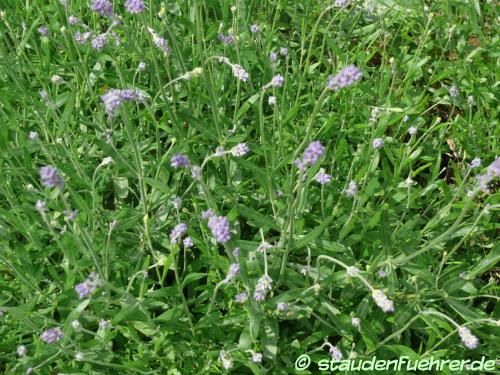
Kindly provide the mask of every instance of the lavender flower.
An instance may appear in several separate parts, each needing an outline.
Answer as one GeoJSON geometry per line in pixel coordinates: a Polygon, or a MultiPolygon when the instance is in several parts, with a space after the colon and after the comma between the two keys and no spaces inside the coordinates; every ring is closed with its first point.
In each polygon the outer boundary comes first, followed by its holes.
{"type": "Polygon", "coordinates": [[[230,45],[234,43],[235,40],[233,35],[231,34],[226,35],[222,33],[221,32],[218,36],[218,38],[222,43],[226,45],[230,45]]]}
{"type": "Polygon", "coordinates": [[[220,353],[219,357],[221,360],[225,369],[229,369],[233,367],[233,363],[231,359],[229,357],[228,359],[227,353],[223,350],[221,350],[220,353]]]}
{"type": "Polygon", "coordinates": [[[189,160],[186,155],[182,154],[176,154],[172,156],[171,161],[170,163],[172,167],[177,168],[185,168],[189,167],[189,160]]]}
{"type": "Polygon", "coordinates": [[[93,293],[96,289],[102,285],[102,283],[98,276],[95,272],[91,272],[88,277],[85,281],[81,283],[76,285],[74,289],[78,294],[80,299],[86,298],[88,296],[93,293]]]}
{"type": "Polygon", "coordinates": [[[239,143],[231,149],[231,151],[232,155],[236,157],[240,157],[245,155],[249,152],[249,148],[247,144],[245,143],[239,143]]]}
{"type": "Polygon", "coordinates": [[[202,211],[202,215],[201,213],[202,219],[206,220],[214,216],[215,216],[215,214],[212,209],[209,209],[205,211],[202,211]]]}
{"type": "Polygon", "coordinates": [[[294,162],[300,170],[304,171],[309,166],[313,166],[319,159],[324,153],[324,146],[318,141],[312,141],[309,145],[304,152],[303,159],[301,160],[297,160],[294,162]]]}
{"type": "Polygon", "coordinates": [[[279,87],[283,86],[284,82],[284,77],[281,75],[277,75],[272,78],[272,80],[265,86],[264,86],[265,88],[272,87],[279,87]]]}
{"type": "Polygon", "coordinates": [[[226,277],[223,281],[224,283],[228,283],[232,279],[239,273],[240,269],[240,265],[237,263],[232,263],[229,268],[228,273],[226,277]]]}
{"type": "Polygon", "coordinates": [[[40,337],[41,340],[49,344],[52,344],[56,342],[61,340],[63,338],[63,334],[60,328],[58,327],[56,328],[52,328],[48,329],[41,334],[40,337]]]}
{"type": "Polygon", "coordinates": [[[244,292],[240,293],[235,296],[235,301],[238,303],[245,303],[247,301],[248,297],[248,295],[244,292]]]}
{"type": "Polygon", "coordinates": [[[191,174],[193,179],[198,181],[201,180],[201,168],[198,166],[192,166],[191,169],[191,174]]]}
{"type": "Polygon", "coordinates": [[[336,361],[341,361],[343,357],[343,355],[341,351],[336,347],[338,346],[331,346],[329,350],[333,360],[336,361]]]}
{"type": "Polygon", "coordinates": [[[91,5],[91,10],[98,13],[102,16],[111,16],[112,14],[112,5],[111,1],[107,0],[93,0],[93,1],[91,5]]]}
{"type": "Polygon", "coordinates": [[[456,98],[459,94],[459,92],[456,86],[454,85],[452,85],[449,89],[449,93],[452,98],[456,98]]]}
{"type": "Polygon", "coordinates": [[[83,34],[79,31],[77,31],[74,35],[74,37],[75,41],[79,44],[83,44],[91,37],[92,33],[90,32],[84,32],[83,34]]]}
{"type": "Polygon", "coordinates": [[[105,329],[105,328],[109,328],[110,326],[110,322],[109,320],[101,319],[99,322],[99,327],[105,329]]]}
{"type": "Polygon", "coordinates": [[[40,172],[41,184],[46,187],[52,188],[57,186],[59,189],[63,189],[64,183],[58,171],[55,167],[51,166],[45,166],[40,168],[40,172]]]}
{"type": "Polygon", "coordinates": [[[141,72],[145,70],[147,66],[145,62],[142,61],[138,64],[137,69],[137,70],[141,72]]]}
{"type": "Polygon", "coordinates": [[[345,7],[349,4],[349,0],[336,0],[334,5],[337,7],[341,7],[341,8],[345,7]]]}
{"type": "Polygon", "coordinates": [[[354,267],[349,267],[348,266],[347,271],[348,276],[352,277],[356,277],[359,274],[360,270],[358,268],[354,267]]]}
{"type": "Polygon", "coordinates": [[[268,99],[268,104],[271,105],[275,105],[277,101],[277,100],[276,96],[270,96],[268,99]]]}
{"type": "Polygon", "coordinates": [[[464,345],[469,349],[474,349],[477,347],[478,343],[478,339],[476,336],[472,335],[471,331],[466,327],[459,327],[458,329],[458,333],[464,345]]]}
{"type": "Polygon", "coordinates": [[[220,146],[216,148],[216,153],[215,151],[214,157],[221,157],[225,154],[225,150],[223,146],[220,146]]]}
{"type": "Polygon", "coordinates": [[[272,284],[273,280],[266,274],[264,274],[258,281],[256,286],[254,292],[253,298],[257,301],[262,301],[266,298],[267,292],[271,290],[272,288],[272,284]]]}
{"type": "Polygon", "coordinates": [[[70,222],[74,220],[74,219],[78,214],[78,210],[65,210],[63,213],[66,219],[66,220],[70,222]]]}
{"type": "Polygon", "coordinates": [[[49,35],[49,31],[47,27],[45,26],[40,26],[38,29],[39,34],[43,36],[48,37],[49,35]]]}
{"type": "Polygon", "coordinates": [[[31,131],[28,136],[28,139],[34,141],[34,140],[38,140],[39,138],[39,136],[37,132],[33,131],[31,131]]]}
{"type": "Polygon", "coordinates": [[[250,31],[254,34],[258,33],[260,30],[259,26],[256,24],[254,24],[250,26],[250,31]]]}
{"type": "Polygon", "coordinates": [[[269,58],[272,63],[276,63],[278,60],[278,54],[276,52],[272,51],[271,50],[269,57],[269,58]]]}
{"type": "Polygon", "coordinates": [[[476,178],[478,182],[478,185],[479,189],[485,192],[489,192],[489,189],[488,184],[496,177],[500,177],[500,157],[498,157],[495,161],[488,166],[485,174],[481,175],[477,175],[476,178]]]}
{"type": "Polygon", "coordinates": [[[273,246],[269,243],[265,241],[262,241],[259,245],[256,250],[257,253],[263,253],[268,250],[271,249],[272,249],[273,246]]]}
{"type": "Polygon", "coordinates": [[[352,85],[361,79],[362,75],[361,71],[354,65],[350,65],[340,71],[337,75],[329,77],[327,85],[327,88],[331,90],[336,90],[347,87],[352,85]]]}
{"type": "Polygon", "coordinates": [[[43,216],[46,212],[46,205],[45,201],[41,200],[37,200],[36,204],[35,205],[36,210],[43,216]]]}
{"type": "Polygon", "coordinates": [[[358,328],[360,325],[361,320],[360,319],[356,317],[352,317],[351,322],[354,327],[358,328]]]}
{"type": "Polygon", "coordinates": [[[170,236],[171,243],[178,243],[179,240],[182,236],[187,230],[187,225],[183,223],[179,223],[181,224],[176,225],[176,227],[171,231],[170,236]]]}
{"type": "Polygon", "coordinates": [[[469,107],[472,107],[474,103],[474,97],[471,95],[467,97],[467,103],[469,107]]]}
{"type": "Polygon", "coordinates": [[[284,56],[284,57],[288,56],[288,49],[284,47],[280,48],[280,55],[284,56]]]}
{"type": "Polygon", "coordinates": [[[106,34],[101,34],[99,35],[93,39],[92,39],[91,43],[92,47],[98,51],[102,50],[105,46],[106,46],[107,42],[106,34]]]}
{"type": "Polygon", "coordinates": [[[384,142],[382,138],[377,138],[375,139],[374,139],[372,144],[373,148],[378,149],[382,148],[384,146],[384,142]]]}
{"type": "Polygon", "coordinates": [[[288,309],[288,304],[285,302],[279,302],[277,305],[277,309],[280,311],[284,311],[288,309]]]}
{"type": "Polygon", "coordinates": [[[394,305],[393,301],[389,300],[386,296],[381,290],[376,289],[372,291],[372,297],[377,305],[386,313],[395,311],[394,310],[394,305]]]}
{"type": "Polygon", "coordinates": [[[417,132],[417,128],[413,126],[412,126],[408,129],[408,133],[412,136],[416,134],[417,132]]]}
{"type": "Polygon", "coordinates": [[[245,82],[249,79],[249,75],[248,72],[243,69],[240,65],[236,64],[231,64],[233,76],[238,79],[244,82],[245,82]]]}
{"type": "Polygon", "coordinates": [[[218,243],[224,244],[230,240],[230,231],[229,222],[226,217],[222,216],[211,216],[208,221],[208,226],[211,231],[212,235],[218,243]]]}
{"type": "Polygon", "coordinates": [[[189,248],[194,246],[194,245],[193,241],[191,237],[187,237],[183,240],[183,244],[185,248],[189,248]]]}
{"type": "Polygon", "coordinates": [[[324,168],[320,168],[319,172],[314,176],[315,181],[316,181],[322,185],[324,185],[331,181],[331,177],[330,175],[325,173],[325,169],[324,168]]]}
{"type": "Polygon", "coordinates": [[[355,196],[358,190],[358,188],[356,182],[353,180],[352,179],[349,183],[348,187],[345,191],[345,193],[348,197],[352,197],[351,198],[355,196]]]}
{"type": "Polygon", "coordinates": [[[236,259],[240,254],[240,249],[239,247],[235,247],[232,252],[233,255],[236,259]]]}
{"type": "Polygon", "coordinates": [[[387,277],[387,274],[384,270],[380,270],[378,271],[379,277],[383,278],[387,277]]]}
{"type": "Polygon", "coordinates": [[[68,23],[71,25],[76,25],[80,23],[80,22],[78,18],[74,16],[69,16],[68,19],[68,23]]]}
{"type": "Polygon", "coordinates": [[[166,54],[168,54],[170,52],[170,48],[167,41],[163,38],[158,35],[153,29],[149,28],[148,29],[149,33],[151,34],[153,39],[153,43],[159,48],[166,54]]]}
{"type": "Polygon", "coordinates": [[[106,111],[111,117],[114,113],[116,108],[120,106],[123,102],[123,98],[121,94],[121,91],[117,89],[109,89],[105,94],[101,96],[101,99],[105,106],[106,111]]]}
{"type": "Polygon", "coordinates": [[[17,348],[17,352],[18,356],[22,357],[26,356],[27,352],[27,349],[25,345],[21,345],[17,348]]]}
{"type": "Polygon", "coordinates": [[[478,157],[477,157],[473,159],[469,165],[469,168],[472,169],[479,168],[481,165],[481,159],[478,157]]]}
{"type": "Polygon", "coordinates": [[[262,361],[263,355],[260,353],[258,353],[254,352],[252,356],[252,361],[256,363],[261,363],[262,361]]]}
{"type": "Polygon", "coordinates": [[[144,5],[144,1],[142,0],[127,0],[125,3],[125,7],[128,12],[132,14],[137,14],[143,12],[145,8],[144,5]]]}

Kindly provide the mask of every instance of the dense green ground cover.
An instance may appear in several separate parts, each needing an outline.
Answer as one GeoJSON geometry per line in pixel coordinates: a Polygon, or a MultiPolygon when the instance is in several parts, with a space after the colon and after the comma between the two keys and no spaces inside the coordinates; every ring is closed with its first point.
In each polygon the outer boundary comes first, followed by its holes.
{"type": "Polygon", "coordinates": [[[417,1],[204,0],[154,1],[114,0],[108,9],[106,0],[3,0],[0,6],[0,372],[11,374],[104,374],[319,373],[315,362],[323,358],[409,358],[494,359],[498,353],[499,207],[499,10],[494,1],[465,0],[417,1]],[[306,353],[313,362],[306,371],[295,370],[296,358],[306,353]]]}

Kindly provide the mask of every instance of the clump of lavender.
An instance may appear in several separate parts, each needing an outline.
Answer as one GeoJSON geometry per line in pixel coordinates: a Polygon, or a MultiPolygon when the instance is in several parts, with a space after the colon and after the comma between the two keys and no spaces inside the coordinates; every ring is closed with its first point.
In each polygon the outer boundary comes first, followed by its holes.
{"type": "Polygon", "coordinates": [[[201,214],[202,218],[202,219],[207,220],[215,215],[214,211],[211,209],[207,209],[209,210],[204,211],[203,210],[201,214]]]}
{"type": "Polygon", "coordinates": [[[170,236],[171,243],[178,243],[181,237],[186,233],[187,229],[187,225],[183,223],[180,223],[171,231],[170,236]]]}
{"type": "Polygon", "coordinates": [[[348,197],[352,197],[351,198],[355,196],[358,190],[358,188],[356,182],[353,180],[351,180],[348,185],[348,187],[345,191],[345,193],[348,197]]]}
{"type": "Polygon", "coordinates": [[[248,72],[243,69],[240,65],[236,64],[232,64],[231,66],[232,68],[232,72],[234,77],[244,82],[245,82],[249,79],[249,75],[248,72]]]}
{"type": "Polygon", "coordinates": [[[107,43],[107,35],[105,34],[101,34],[91,40],[91,45],[94,49],[98,51],[103,50],[107,43]]]}
{"type": "Polygon", "coordinates": [[[230,229],[229,222],[227,218],[223,216],[217,216],[213,215],[208,220],[208,226],[211,231],[212,235],[217,242],[223,244],[229,241],[231,236],[230,233],[230,229]]]}
{"type": "Polygon", "coordinates": [[[478,343],[478,339],[476,336],[472,335],[471,331],[466,327],[462,327],[464,326],[458,328],[458,333],[464,345],[469,349],[473,349],[477,347],[478,343]]]}
{"type": "Polygon", "coordinates": [[[379,149],[383,147],[384,145],[384,140],[381,138],[377,138],[373,140],[372,145],[374,149],[379,149]]]}
{"type": "Polygon", "coordinates": [[[252,34],[257,34],[260,30],[259,26],[256,24],[252,24],[250,27],[250,32],[251,30],[252,34]]]}
{"type": "Polygon", "coordinates": [[[248,297],[247,293],[243,292],[238,294],[235,296],[235,301],[238,303],[245,303],[247,301],[248,297]]]}
{"type": "Polygon", "coordinates": [[[394,305],[393,301],[389,300],[386,296],[382,291],[378,289],[374,289],[372,292],[372,297],[377,305],[378,306],[386,313],[395,311],[394,310],[394,305]]]}
{"type": "Polygon", "coordinates": [[[331,181],[331,177],[329,174],[325,173],[325,169],[324,168],[320,168],[319,172],[314,176],[314,180],[322,185],[324,185],[331,181]]]}
{"type": "Polygon", "coordinates": [[[498,157],[495,161],[488,166],[485,174],[475,176],[478,182],[478,185],[479,189],[483,191],[488,193],[489,189],[488,184],[496,177],[500,177],[500,157],[498,157]]]}
{"type": "Polygon", "coordinates": [[[143,12],[145,8],[144,5],[144,1],[142,0],[127,0],[125,3],[125,7],[128,12],[132,14],[137,14],[143,12]]]}
{"type": "Polygon", "coordinates": [[[312,141],[309,145],[304,152],[302,160],[297,159],[294,162],[300,170],[305,171],[307,167],[312,166],[323,156],[324,152],[324,146],[318,141],[312,141]]]}
{"type": "Polygon", "coordinates": [[[163,38],[158,35],[152,28],[148,28],[149,33],[151,34],[153,39],[153,43],[166,54],[170,53],[170,48],[167,41],[163,38]]]}
{"type": "Polygon", "coordinates": [[[70,25],[77,25],[81,22],[80,21],[77,17],[73,16],[69,16],[68,19],[69,26],[70,25]]]}
{"type": "Polygon", "coordinates": [[[288,49],[284,47],[281,47],[279,53],[280,51],[280,55],[284,57],[287,57],[288,55],[288,49]]]}
{"type": "Polygon", "coordinates": [[[230,150],[231,154],[236,157],[240,157],[246,155],[250,150],[247,144],[245,143],[239,143],[230,150]]]}
{"type": "Polygon", "coordinates": [[[225,279],[223,281],[224,283],[228,283],[239,273],[240,269],[240,265],[237,263],[232,263],[229,268],[228,272],[225,279]]]}
{"type": "Polygon", "coordinates": [[[93,0],[92,4],[91,5],[91,11],[96,12],[102,16],[111,16],[112,14],[112,5],[111,1],[107,0],[93,0]]]}
{"type": "Polygon", "coordinates": [[[187,156],[183,154],[179,153],[172,156],[170,163],[173,168],[185,168],[189,167],[189,160],[187,156]]]}
{"type": "Polygon", "coordinates": [[[52,188],[57,187],[61,190],[64,186],[64,182],[58,171],[55,167],[51,166],[45,166],[40,168],[40,174],[41,184],[46,187],[52,188]]]}
{"type": "Polygon", "coordinates": [[[262,301],[266,298],[267,292],[271,290],[272,288],[272,284],[273,280],[266,274],[264,274],[258,281],[256,286],[254,292],[253,298],[257,301],[262,301]]]}
{"type": "Polygon", "coordinates": [[[81,283],[76,285],[74,289],[78,294],[80,299],[86,298],[88,296],[93,293],[96,289],[102,285],[102,283],[99,277],[95,272],[91,272],[88,277],[85,281],[81,283]]]}
{"type": "Polygon", "coordinates": [[[59,341],[63,339],[63,334],[60,327],[56,327],[58,328],[52,328],[48,329],[41,334],[40,337],[41,340],[49,344],[52,344],[59,341]]]}
{"type": "Polygon", "coordinates": [[[355,65],[351,65],[341,70],[341,71],[334,76],[333,75],[328,78],[327,88],[331,90],[338,90],[352,85],[358,81],[362,78],[362,73],[355,65]]]}

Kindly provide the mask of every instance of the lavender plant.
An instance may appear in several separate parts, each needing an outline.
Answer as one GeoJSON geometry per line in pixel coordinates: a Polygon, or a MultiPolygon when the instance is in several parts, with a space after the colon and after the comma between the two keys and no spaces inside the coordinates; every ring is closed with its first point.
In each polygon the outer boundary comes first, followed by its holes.
{"type": "Polygon", "coordinates": [[[498,113],[497,10],[492,2],[436,2],[329,1],[194,1],[162,2],[147,0],[37,0],[0,2],[0,167],[0,374],[138,374],[295,373],[296,359],[306,353],[312,360],[307,373],[318,373],[317,360],[427,358],[458,359],[497,359],[499,334],[498,295],[500,155],[498,113]]]}

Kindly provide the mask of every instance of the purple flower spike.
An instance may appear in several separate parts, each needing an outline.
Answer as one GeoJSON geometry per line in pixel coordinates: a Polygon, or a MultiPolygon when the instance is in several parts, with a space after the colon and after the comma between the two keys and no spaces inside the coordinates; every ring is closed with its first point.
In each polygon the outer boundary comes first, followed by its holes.
{"type": "Polygon", "coordinates": [[[248,295],[244,292],[240,293],[235,296],[235,301],[238,303],[245,303],[248,298],[248,295]]]}
{"type": "Polygon", "coordinates": [[[91,44],[94,49],[98,51],[102,50],[106,45],[107,43],[106,35],[104,34],[100,34],[91,41],[91,44]]]}
{"type": "Polygon", "coordinates": [[[229,222],[227,218],[223,216],[211,216],[208,221],[208,226],[211,231],[212,235],[218,243],[222,243],[223,244],[229,241],[231,236],[230,235],[230,229],[229,222]]]}
{"type": "Polygon", "coordinates": [[[329,77],[327,85],[327,88],[331,90],[338,90],[352,85],[362,78],[362,72],[354,65],[350,65],[340,71],[337,75],[329,77]]]}
{"type": "Polygon", "coordinates": [[[187,230],[187,225],[183,223],[179,223],[171,232],[170,235],[170,239],[172,243],[178,243],[179,240],[182,236],[187,230]]]}
{"type": "Polygon", "coordinates": [[[40,35],[48,37],[49,35],[49,31],[47,27],[46,26],[42,26],[38,28],[38,31],[40,35]]]}
{"type": "Polygon", "coordinates": [[[55,167],[49,166],[45,166],[40,168],[40,176],[42,185],[46,187],[52,188],[57,186],[59,189],[63,189],[64,183],[58,171],[55,167]]]}
{"type": "Polygon", "coordinates": [[[56,328],[52,328],[48,329],[41,334],[40,337],[41,340],[49,344],[52,344],[56,342],[61,340],[63,338],[63,334],[60,328],[58,327],[56,328]]]}
{"type": "Polygon", "coordinates": [[[91,5],[91,10],[98,13],[102,16],[111,16],[112,14],[112,3],[108,0],[94,0],[91,5]]]}
{"type": "Polygon", "coordinates": [[[315,142],[311,142],[304,152],[303,159],[302,161],[304,165],[309,166],[313,166],[319,159],[324,153],[324,146],[318,141],[313,141],[315,142]]]}
{"type": "Polygon", "coordinates": [[[322,168],[320,168],[319,172],[316,174],[314,178],[315,180],[316,181],[322,185],[324,185],[331,181],[331,176],[328,174],[326,174],[324,169],[322,168]]]}
{"type": "Polygon", "coordinates": [[[171,166],[175,168],[184,168],[189,167],[189,160],[186,155],[182,154],[175,154],[171,159],[171,166]]]}
{"type": "Polygon", "coordinates": [[[461,327],[457,329],[462,342],[469,349],[473,349],[477,347],[478,343],[478,338],[472,334],[470,330],[466,327],[461,327]]]}
{"type": "Polygon", "coordinates": [[[137,14],[143,12],[145,8],[144,5],[144,1],[142,0],[127,0],[125,3],[125,7],[128,12],[132,14],[137,14]]]}

